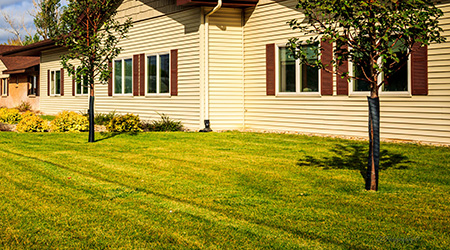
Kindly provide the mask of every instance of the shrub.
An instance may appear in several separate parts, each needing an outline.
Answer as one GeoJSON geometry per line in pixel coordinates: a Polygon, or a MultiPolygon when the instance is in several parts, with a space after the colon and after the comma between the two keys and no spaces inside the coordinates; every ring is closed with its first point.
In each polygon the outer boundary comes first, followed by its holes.
{"type": "Polygon", "coordinates": [[[142,130],[140,126],[140,119],[138,115],[128,114],[124,115],[117,115],[112,118],[107,126],[108,131],[113,132],[141,132],[142,130]]]}
{"type": "MultiPolygon", "coordinates": [[[[95,113],[94,118],[94,123],[97,125],[108,125],[113,118],[117,116],[118,116],[115,111],[112,111],[106,114],[104,113],[95,113]]],[[[82,115],[89,119],[89,115],[88,113],[80,112],[82,115]]]]}
{"type": "Polygon", "coordinates": [[[146,130],[151,131],[181,131],[183,130],[183,126],[180,121],[175,121],[171,119],[166,115],[164,113],[160,114],[158,113],[162,119],[153,121],[150,123],[144,123],[143,126],[146,130]]]}
{"type": "Polygon", "coordinates": [[[88,125],[88,119],[82,115],[71,111],[63,111],[58,114],[57,114],[55,118],[51,123],[51,130],[55,132],[63,132],[68,131],[70,132],[87,131],[89,126],[88,125]]]}
{"type": "Polygon", "coordinates": [[[22,118],[21,113],[20,115],[19,110],[15,109],[0,108],[0,122],[10,124],[17,124],[22,118]]]}
{"type": "Polygon", "coordinates": [[[115,111],[112,111],[107,114],[101,113],[96,113],[94,117],[94,123],[98,125],[108,125],[113,118],[118,116],[115,111]]]}
{"type": "Polygon", "coordinates": [[[22,101],[21,104],[16,107],[16,109],[17,109],[21,112],[31,111],[32,109],[32,107],[30,103],[28,102],[26,102],[22,101]]]}
{"type": "Polygon", "coordinates": [[[21,121],[18,124],[16,128],[18,132],[44,132],[49,129],[48,126],[48,122],[31,112],[27,112],[22,115],[23,117],[21,121]]]}

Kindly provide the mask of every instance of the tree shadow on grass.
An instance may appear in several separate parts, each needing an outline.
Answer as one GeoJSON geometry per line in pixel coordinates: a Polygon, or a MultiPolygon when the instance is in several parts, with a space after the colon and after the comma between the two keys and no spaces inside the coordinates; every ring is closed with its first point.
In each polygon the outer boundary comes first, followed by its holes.
{"type": "Polygon", "coordinates": [[[121,134],[124,134],[133,135],[133,136],[138,134],[138,132],[100,132],[100,135],[104,137],[95,140],[95,142],[97,142],[109,139],[121,134]]]}
{"type": "MultiPolygon", "coordinates": [[[[330,156],[320,158],[308,155],[298,160],[297,165],[300,166],[310,166],[321,167],[326,170],[333,169],[338,169],[359,170],[363,178],[365,179],[367,169],[368,155],[368,146],[345,144],[337,144],[334,149],[330,149],[330,156]]],[[[390,169],[408,169],[408,163],[412,163],[404,154],[394,153],[384,149],[380,151],[380,160],[379,169],[380,171],[390,169]]]]}

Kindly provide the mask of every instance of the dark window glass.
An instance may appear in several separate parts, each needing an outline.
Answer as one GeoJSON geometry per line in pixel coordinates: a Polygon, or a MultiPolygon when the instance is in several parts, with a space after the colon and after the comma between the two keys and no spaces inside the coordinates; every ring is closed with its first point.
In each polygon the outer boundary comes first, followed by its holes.
{"type": "Polygon", "coordinates": [[[282,47],[279,50],[279,85],[280,83],[279,90],[281,92],[296,92],[296,61],[293,57],[293,56],[289,54],[286,48],[282,47]]]}
{"type": "MultiPolygon", "coordinates": [[[[319,80],[319,72],[318,67],[310,66],[305,64],[301,64],[303,65],[300,65],[301,71],[301,76],[300,91],[303,92],[318,92],[319,80]]],[[[309,45],[301,47],[303,48],[301,49],[306,50],[307,60],[309,64],[314,64],[315,61],[317,61],[317,55],[316,53],[317,49],[317,45],[309,45]]]]}
{"type": "MultiPolygon", "coordinates": [[[[353,90],[356,91],[370,91],[370,83],[367,81],[358,79],[354,79],[354,83],[353,90]]],[[[354,72],[355,76],[364,79],[366,74],[367,76],[368,75],[370,71],[370,67],[366,67],[362,68],[357,66],[354,66],[354,72]],[[365,71],[366,73],[365,75],[364,73],[365,71]]]]}
{"type": "Polygon", "coordinates": [[[58,69],[58,71],[56,71],[55,76],[55,94],[57,94],[57,95],[61,93],[60,90],[61,92],[61,73],[58,69]]]}
{"type": "Polygon", "coordinates": [[[169,78],[170,74],[169,67],[169,54],[163,54],[165,55],[160,55],[160,93],[169,93],[169,78]]]}
{"type": "Polygon", "coordinates": [[[132,87],[133,89],[132,82],[132,59],[126,59],[125,61],[124,59],[125,65],[125,94],[131,94],[132,92],[132,87]]]}
{"type": "MultiPolygon", "coordinates": [[[[403,43],[397,40],[397,44],[392,48],[397,57],[401,59],[400,62],[394,65],[394,68],[400,67],[400,69],[390,76],[387,81],[383,86],[383,91],[408,91],[408,65],[406,56],[407,50],[403,43]]],[[[393,63],[393,60],[386,60],[388,65],[393,63]]]]}
{"type": "Polygon", "coordinates": [[[149,56],[147,60],[148,60],[147,65],[148,69],[147,70],[147,93],[156,93],[157,91],[157,60],[156,56],[149,56]]]}
{"type": "Polygon", "coordinates": [[[115,89],[114,93],[118,94],[122,94],[122,61],[120,60],[118,60],[114,62],[114,78],[115,86],[114,84],[115,89]]]}

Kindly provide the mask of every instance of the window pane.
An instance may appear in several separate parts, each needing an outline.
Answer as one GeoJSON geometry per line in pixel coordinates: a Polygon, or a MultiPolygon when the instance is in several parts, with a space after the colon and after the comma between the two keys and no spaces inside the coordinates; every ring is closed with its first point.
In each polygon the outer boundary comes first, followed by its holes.
{"type": "Polygon", "coordinates": [[[285,48],[280,48],[279,51],[280,68],[279,69],[279,80],[280,86],[279,87],[280,92],[296,92],[296,79],[295,64],[295,60],[292,55],[289,55],[287,49],[285,48]]]}
{"type": "Polygon", "coordinates": [[[156,87],[157,81],[157,74],[156,76],[157,70],[157,61],[156,56],[150,56],[148,57],[147,68],[147,93],[156,93],[157,89],[156,87]]]}
{"type": "Polygon", "coordinates": [[[408,91],[408,74],[407,65],[404,65],[404,66],[400,68],[400,70],[391,75],[388,80],[384,85],[383,87],[383,91],[408,91]]]}
{"type": "Polygon", "coordinates": [[[115,81],[114,90],[115,88],[114,93],[117,94],[122,94],[122,61],[120,60],[118,60],[114,62],[114,83],[115,81]]]}
{"type": "Polygon", "coordinates": [[[32,93],[30,94],[36,94],[37,88],[37,76],[32,76],[32,93]]]}
{"type": "Polygon", "coordinates": [[[86,82],[83,78],[83,94],[88,94],[89,86],[87,84],[87,80],[86,82]]]}
{"type": "Polygon", "coordinates": [[[79,83],[77,80],[76,89],[76,94],[81,94],[82,90],[82,85],[81,80],[79,83]]]}
{"type": "Polygon", "coordinates": [[[132,93],[133,86],[132,85],[132,59],[126,59],[125,62],[125,93],[128,94],[132,93]]]}
{"type": "Polygon", "coordinates": [[[2,87],[2,95],[6,95],[7,93],[7,83],[6,79],[2,79],[1,81],[2,87]]]}
{"type": "MultiPolygon", "coordinates": [[[[300,91],[303,92],[318,92],[319,78],[319,71],[318,67],[309,66],[305,64],[300,65],[301,71],[301,86],[300,91]]],[[[318,60],[317,59],[317,53],[316,55],[317,46],[313,45],[308,45],[310,46],[303,46],[302,49],[306,50],[307,58],[308,63],[314,64],[313,63],[318,60]]]]}
{"type": "MultiPolygon", "coordinates": [[[[395,53],[396,52],[397,57],[400,58],[406,57],[402,60],[399,63],[394,66],[394,68],[401,66],[399,70],[389,77],[387,82],[383,86],[383,91],[408,91],[408,71],[406,55],[407,51],[406,52],[406,48],[402,43],[393,47],[395,53]]],[[[387,60],[386,64],[391,64],[395,62],[392,60],[387,60]]]]}
{"type": "Polygon", "coordinates": [[[55,93],[55,71],[51,71],[50,80],[50,94],[54,95],[55,93]]]}
{"type": "Polygon", "coordinates": [[[169,68],[169,55],[167,54],[163,55],[160,55],[160,93],[169,93],[169,73],[170,75],[169,68]]]}
{"type": "MultiPolygon", "coordinates": [[[[360,80],[355,79],[353,82],[354,82],[353,90],[356,91],[370,91],[370,84],[368,81],[360,80]]],[[[364,78],[365,74],[364,74],[361,67],[354,66],[354,72],[356,77],[364,78]]],[[[370,67],[365,67],[364,70],[364,72],[367,72],[367,75],[370,70],[370,67]]]]}
{"type": "Polygon", "coordinates": [[[60,94],[61,84],[61,80],[60,71],[58,71],[60,70],[56,71],[55,82],[55,94],[60,94]]]}

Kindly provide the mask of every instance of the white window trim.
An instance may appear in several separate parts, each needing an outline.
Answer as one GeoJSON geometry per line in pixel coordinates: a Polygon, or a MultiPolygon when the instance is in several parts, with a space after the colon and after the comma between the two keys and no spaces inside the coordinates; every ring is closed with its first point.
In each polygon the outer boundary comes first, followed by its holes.
{"type": "Polygon", "coordinates": [[[121,58],[117,58],[113,60],[112,71],[113,72],[112,77],[113,78],[112,80],[113,96],[133,96],[134,88],[133,84],[134,78],[134,68],[133,57],[123,57],[121,58]],[[121,60],[122,62],[122,93],[115,93],[115,62],[121,60]],[[125,91],[125,65],[124,61],[131,59],[132,63],[131,76],[132,76],[131,80],[132,84],[132,89],[131,93],[124,93],[125,91]]]}
{"type": "Polygon", "coordinates": [[[8,78],[0,78],[1,82],[1,89],[2,91],[1,96],[7,96],[8,94],[8,87],[9,83],[8,78]],[[5,87],[6,84],[6,89],[5,87]]]}
{"type": "Polygon", "coordinates": [[[55,72],[53,81],[55,84],[54,88],[54,92],[56,92],[56,71],[59,71],[60,73],[60,92],[59,94],[53,93],[52,92],[51,85],[52,87],[52,79],[50,79],[50,96],[61,96],[61,80],[62,76],[61,73],[61,69],[50,69],[50,77],[52,76],[52,72],[55,72]]]}
{"type": "Polygon", "coordinates": [[[171,72],[171,56],[170,51],[163,51],[165,52],[153,53],[149,53],[145,54],[145,96],[153,96],[170,97],[171,93],[171,72]],[[160,93],[160,55],[166,55],[166,53],[169,57],[169,92],[167,93],[160,93]],[[150,57],[151,56],[157,56],[157,67],[156,71],[157,75],[156,77],[157,79],[156,86],[157,90],[156,93],[148,93],[148,57],[150,57]]]}
{"type": "MultiPolygon", "coordinates": [[[[276,88],[276,96],[321,96],[321,73],[322,73],[320,69],[318,69],[318,91],[316,92],[301,92],[300,89],[300,74],[296,74],[296,92],[281,92],[280,89],[280,80],[279,73],[280,75],[279,68],[280,68],[279,53],[280,48],[285,48],[287,44],[276,44],[275,48],[276,48],[275,54],[276,66],[275,72],[276,82],[275,80],[276,88]]],[[[300,70],[300,64],[298,58],[296,61],[296,73],[301,71],[300,70]]],[[[321,59],[321,55],[319,55],[319,60],[321,59]]]]}
{"type": "MultiPolygon", "coordinates": [[[[405,96],[409,97],[412,96],[411,91],[411,56],[410,54],[407,60],[407,85],[408,91],[383,91],[383,89],[384,85],[380,87],[379,91],[379,95],[382,96],[405,96]]],[[[351,60],[349,60],[348,63],[348,70],[350,78],[349,79],[349,95],[352,96],[368,96],[370,95],[370,91],[356,91],[352,88],[354,88],[354,79],[350,77],[354,76],[353,64],[351,60]]],[[[379,84],[383,81],[384,77],[384,74],[380,74],[377,80],[377,84],[379,84]]]]}

